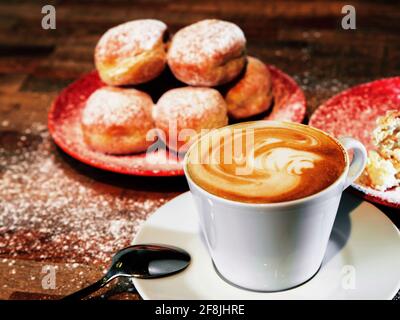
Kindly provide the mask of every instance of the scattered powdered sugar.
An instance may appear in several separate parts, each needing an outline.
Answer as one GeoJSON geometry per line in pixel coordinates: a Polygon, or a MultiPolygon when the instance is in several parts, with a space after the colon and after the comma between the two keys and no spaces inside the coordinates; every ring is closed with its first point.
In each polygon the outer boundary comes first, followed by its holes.
{"type": "Polygon", "coordinates": [[[70,263],[85,263],[106,265],[116,251],[130,244],[141,223],[157,208],[170,198],[158,193],[156,197],[127,189],[123,190],[113,186],[95,181],[89,177],[78,172],[62,158],[50,138],[45,126],[34,123],[23,135],[13,131],[3,131],[0,140],[0,254],[11,259],[22,258],[70,263]]]}
{"type": "Polygon", "coordinates": [[[209,19],[211,20],[203,20],[179,30],[175,35],[173,39],[168,53],[169,57],[181,63],[185,63],[193,65],[207,63],[212,59],[219,57],[223,60],[226,55],[237,52],[240,48],[244,48],[246,41],[243,31],[236,25],[232,23],[224,21],[209,19]]]}
{"type": "Polygon", "coordinates": [[[142,19],[124,23],[108,30],[100,39],[96,48],[96,57],[101,58],[110,56],[117,57],[134,56],[140,54],[145,51],[151,50],[155,46],[162,40],[163,36],[167,29],[167,27],[162,21],[151,19],[142,19]]]}

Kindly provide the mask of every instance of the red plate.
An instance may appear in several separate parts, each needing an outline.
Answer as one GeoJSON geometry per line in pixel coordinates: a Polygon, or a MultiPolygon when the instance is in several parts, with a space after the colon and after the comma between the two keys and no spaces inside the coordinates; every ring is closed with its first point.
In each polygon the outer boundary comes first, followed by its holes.
{"type": "MultiPolygon", "coordinates": [[[[375,81],[357,86],[347,90],[331,98],[317,109],[310,118],[309,124],[332,134],[337,137],[344,136],[351,136],[361,141],[366,147],[368,151],[374,149],[371,133],[376,126],[376,121],[378,117],[383,115],[389,110],[400,109],[400,77],[395,77],[375,81]]],[[[356,189],[356,193],[360,194],[365,198],[370,201],[396,208],[400,208],[400,188],[384,192],[378,191],[363,185],[354,183],[352,186],[356,189]]]]}
{"type": "MultiPolygon", "coordinates": [[[[171,152],[151,152],[146,158],[146,153],[119,156],[100,153],[92,150],[84,143],[80,125],[80,114],[87,98],[97,89],[105,85],[99,78],[97,72],[93,71],[74,82],[61,92],[53,103],[48,116],[48,128],[56,144],[65,152],[77,160],[97,168],[124,174],[147,176],[170,176],[183,175],[182,158],[171,152]]],[[[274,107],[271,113],[267,118],[271,119],[301,122],[304,118],[306,109],[305,98],[303,92],[292,78],[273,66],[269,66],[273,79],[273,89],[275,98],[274,107]]]]}
{"type": "Polygon", "coordinates": [[[306,102],[304,94],[302,90],[292,78],[276,67],[269,65],[268,67],[272,76],[273,87],[274,105],[272,111],[265,119],[272,120],[282,120],[301,123],[304,119],[306,112],[306,102]]]}

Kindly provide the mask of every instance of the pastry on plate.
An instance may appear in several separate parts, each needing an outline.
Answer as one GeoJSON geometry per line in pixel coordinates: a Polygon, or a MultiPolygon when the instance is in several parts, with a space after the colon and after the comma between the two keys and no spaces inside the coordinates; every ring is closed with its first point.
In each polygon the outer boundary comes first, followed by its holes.
{"type": "Polygon", "coordinates": [[[153,117],[156,127],[161,130],[160,137],[170,149],[180,152],[185,152],[202,129],[212,129],[221,127],[227,125],[228,121],[226,104],[222,96],[217,90],[210,88],[185,87],[170,90],[163,94],[153,109],[153,117]]]}
{"type": "Polygon", "coordinates": [[[154,142],[150,139],[147,139],[147,133],[155,127],[151,116],[153,105],[153,101],[149,95],[139,90],[113,87],[103,87],[95,91],[88,99],[82,112],[81,120],[81,124],[84,140],[92,149],[103,153],[114,154],[123,154],[136,153],[144,151],[154,142]]]}
{"type": "Polygon", "coordinates": [[[163,22],[152,19],[144,19],[127,22],[110,29],[101,37],[95,49],[95,64],[100,76],[103,81],[109,85],[132,85],[146,82],[155,78],[164,70],[166,63],[166,49],[168,38],[167,26],[163,22]]]}
{"type": "Polygon", "coordinates": [[[234,23],[213,19],[201,21],[188,26],[178,31],[174,36],[171,42],[168,52],[168,64],[176,78],[185,83],[192,86],[217,86],[229,82],[239,75],[246,63],[246,40],[243,31],[234,23]]]}
{"type": "Polygon", "coordinates": [[[369,151],[367,165],[364,173],[360,181],[365,184],[377,190],[382,191],[399,186],[400,182],[400,111],[396,110],[392,110],[387,112],[385,116],[378,118],[376,129],[373,132],[373,142],[376,147],[376,150],[369,151]]]}
{"type": "Polygon", "coordinates": [[[396,110],[392,110],[387,112],[385,116],[379,118],[377,122],[378,126],[373,133],[373,143],[378,147],[379,153],[386,158],[391,160],[396,165],[400,165],[400,111],[396,110]]]}
{"type": "Polygon", "coordinates": [[[266,65],[261,61],[252,57],[248,57],[247,65],[243,76],[231,87],[229,89],[225,95],[225,99],[227,104],[229,116],[235,119],[241,119],[253,116],[266,111],[271,107],[272,101],[272,82],[271,75],[266,65]]]}

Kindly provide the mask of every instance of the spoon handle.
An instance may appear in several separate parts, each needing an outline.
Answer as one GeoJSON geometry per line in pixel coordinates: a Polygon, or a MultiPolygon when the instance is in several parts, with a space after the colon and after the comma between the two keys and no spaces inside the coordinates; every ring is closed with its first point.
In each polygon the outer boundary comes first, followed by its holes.
{"type": "Polygon", "coordinates": [[[78,291],[66,296],[61,299],[64,300],[80,300],[84,298],[103,287],[107,283],[109,279],[105,277],[96,282],[78,291]]]}

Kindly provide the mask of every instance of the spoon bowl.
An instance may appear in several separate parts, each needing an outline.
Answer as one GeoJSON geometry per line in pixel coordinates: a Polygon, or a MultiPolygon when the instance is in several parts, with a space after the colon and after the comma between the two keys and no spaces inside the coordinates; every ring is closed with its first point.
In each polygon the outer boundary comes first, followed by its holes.
{"type": "Polygon", "coordinates": [[[114,279],[120,277],[132,277],[144,279],[157,278],[168,276],[179,272],[185,269],[190,264],[190,255],[182,249],[176,247],[163,245],[151,244],[141,244],[127,247],[119,251],[113,256],[111,266],[103,278],[85,288],[63,298],[63,300],[74,300],[81,299],[96,291],[114,279]]]}

